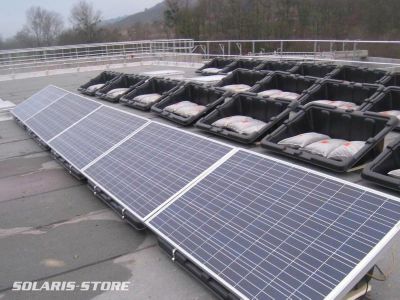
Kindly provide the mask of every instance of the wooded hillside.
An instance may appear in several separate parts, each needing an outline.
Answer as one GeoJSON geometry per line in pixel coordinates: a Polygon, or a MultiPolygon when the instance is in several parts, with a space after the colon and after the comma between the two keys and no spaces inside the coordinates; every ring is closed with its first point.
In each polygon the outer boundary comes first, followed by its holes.
{"type": "Polygon", "coordinates": [[[387,40],[400,39],[400,19],[398,15],[400,8],[400,0],[198,0],[194,6],[191,0],[167,0],[167,9],[165,13],[165,20],[167,27],[175,33],[176,37],[184,37],[198,39],[286,39],[293,38],[322,39],[372,39],[387,40]]]}
{"type": "MultiPolygon", "coordinates": [[[[65,24],[59,14],[40,7],[31,7],[27,12],[27,23],[14,37],[4,40],[0,39],[0,49],[20,48],[84,43],[169,38],[191,38],[197,40],[240,39],[347,39],[380,40],[400,40],[400,19],[398,15],[400,8],[400,0],[166,0],[145,11],[114,20],[103,20],[101,12],[97,10],[95,3],[80,0],[71,11],[69,19],[70,27],[64,27],[65,24]]],[[[400,57],[396,47],[388,49],[386,45],[363,45],[363,49],[367,49],[374,55],[386,55],[392,57],[400,57]]],[[[289,49],[295,51],[313,51],[297,44],[298,48],[289,49]]],[[[278,43],[265,51],[278,49],[278,43]]]]}

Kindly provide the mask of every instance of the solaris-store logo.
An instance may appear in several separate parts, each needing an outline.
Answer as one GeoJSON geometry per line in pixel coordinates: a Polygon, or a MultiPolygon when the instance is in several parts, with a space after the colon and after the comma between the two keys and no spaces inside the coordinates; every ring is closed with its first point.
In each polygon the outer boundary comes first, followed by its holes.
{"type": "Polygon", "coordinates": [[[79,283],[72,281],[46,281],[42,282],[32,281],[15,281],[13,284],[12,291],[77,291],[128,291],[131,282],[127,281],[123,282],[119,281],[87,281],[79,283]]]}

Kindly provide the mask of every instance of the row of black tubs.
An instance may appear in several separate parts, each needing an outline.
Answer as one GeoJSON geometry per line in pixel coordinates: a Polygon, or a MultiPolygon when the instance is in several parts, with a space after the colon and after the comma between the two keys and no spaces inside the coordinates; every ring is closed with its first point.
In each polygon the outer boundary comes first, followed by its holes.
{"type": "MultiPolygon", "coordinates": [[[[400,111],[400,86],[386,86],[381,83],[362,83],[303,75],[282,71],[236,69],[214,85],[208,85],[171,79],[144,76],[135,74],[122,74],[117,72],[105,71],[78,89],[82,93],[113,102],[118,102],[134,108],[146,111],[150,110],[171,121],[184,126],[194,125],[203,130],[237,142],[251,144],[260,142],[262,147],[287,156],[338,172],[345,172],[357,167],[361,167],[370,162],[363,170],[363,177],[369,180],[393,189],[400,190],[400,178],[391,177],[388,172],[400,168],[400,140],[393,143],[383,150],[385,136],[392,130],[398,131],[398,119],[395,115],[382,114],[383,111],[400,111]],[[280,144],[281,141],[294,136],[310,132],[322,134],[332,139],[341,139],[347,141],[364,141],[362,147],[352,156],[342,160],[332,159],[303,149],[280,144]],[[242,116],[263,122],[263,126],[254,132],[239,132],[223,126],[215,126],[216,121],[235,116],[242,116]],[[297,99],[289,99],[282,97],[261,96],[263,91],[275,90],[298,94],[297,99]],[[319,103],[310,103],[314,101],[328,100],[333,101],[345,101],[353,103],[354,107],[336,107],[327,102],[319,103]],[[223,88],[234,84],[250,86],[248,90],[241,92],[223,88]],[[181,102],[190,102],[188,107],[182,107],[188,114],[178,114],[171,106],[179,106],[181,102]],[[125,89],[115,96],[108,93],[118,89],[125,89]],[[90,87],[100,85],[96,90],[90,87]]],[[[357,68],[367,74],[364,78],[371,78],[373,74],[384,72],[387,83],[394,82],[395,74],[390,74],[384,71],[357,68]]],[[[323,68],[328,65],[306,64],[296,64],[296,68],[323,68]]],[[[280,62],[284,64],[294,64],[291,62],[280,62]]],[[[270,62],[275,65],[279,62],[270,62]]]]}
{"type": "Polygon", "coordinates": [[[203,75],[228,74],[240,68],[257,71],[282,71],[305,76],[309,76],[317,78],[334,79],[352,82],[379,84],[388,86],[397,85],[399,81],[399,77],[387,71],[378,69],[372,69],[348,65],[339,65],[324,63],[317,63],[290,61],[267,61],[255,59],[233,59],[216,57],[197,70],[196,73],[203,75]]]}

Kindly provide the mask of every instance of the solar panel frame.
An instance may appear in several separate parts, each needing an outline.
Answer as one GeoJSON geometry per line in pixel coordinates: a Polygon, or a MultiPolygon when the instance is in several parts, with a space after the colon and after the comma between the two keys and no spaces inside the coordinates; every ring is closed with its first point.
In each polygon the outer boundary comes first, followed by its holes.
{"type": "MultiPolygon", "coordinates": [[[[103,106],[102,104],[98,102],[81,96],[73,93],[68,93],[39,112],[34,116],[26,121],[25,124],[31,131],[43,141],[47,143],[77,123],[84,118],[88,116],[103,106]],[[73,123],[66,124],[66,127],[60,131],[56,133],[50,133],[49,132],[50,136],[46,137],[38,131],[38,128],[33,127],[45,121],[49,121],[53,119],[54,112],[49,112],[49,116],[47,111],[52,109],[60,103],[64,104],[66,97],[72,97],[81,98],[88,102],[94,104],[93,108],[87,110],[86,114],[82,113],[81,116],[77,116],[73,123]],[[44,118],[46,118],[49,120],[40,120],[41,114],[44,114],[44,118]]],[[[74,99],[70,101],[75,101],[74,99]]]]}
{"type": "Polygon", "coordinates": [[[135,132],[125,139],[115,147],[114,147],[88,165],[82,170],[82,174],[97,187],[99,188],[119,204],[126,210],[128,211],[140,221],[144,223],[154,212],[158,210],[167,205],[179,195],[183,193],[191,187],[206,174],[210,172],[220,165],[224,161],[230,157],[234,152],[234,147],[218,141],[213,140],[209,138],[202,136],[165,124],[157,122],[149,121],[139,130],[135,132]],[[128,140],[144,130],[152,124],[158,125],[167,128],[172,129],[185,134],[191,135],[196,137],[219,145],[224,146],[230,149],[227,153],[218,160],[212,164],[193,179],[186,184],[179,190],[151,211],[151,212],[144,216],[140,215],[125,203],[118,198],[120,197],[117,196],[103,185],[97,181],[94,177],[90,175],[87,171],[90,167],[124,143],[128,140]]]}
{"type": "MultiPolygon", "coordinates": [[[[53,85],[49,85],[44,88],[38,91],[18,105],[12,110],[11,111],[12,114],[22,122],[24,123],[31,118],[52,104],[68,94],[69,94],[69,92],[63,89],[53,85]],[[26,113],[24,113],[21,117],[21,113],[18,113],[18,109],[22,107],[27,105],[29,106],[31,102],[36,100],[36,96],[37,97],[42,93],[49,89],[50,88],[54,88],[60,91],[62,93],[59,95],[55,96],[55,98],[42,106],[37,110],[30,115],[28,117],[26,113]]],[[[36,106],[39,104],[35,103],[34,105],[36,106]]],[[[40,100],[39,102],[43,101],[44,100],[40,100]]]]}
{"type": "MultiPolygon", "coordinates": [[[[199,175],[196,179],[189,183],[186,187],[176,194],[172,196],[165,202],[151,213],[147,215],[144,220],[147,226],[157,233],[163,238],[173,245],[181,252],[191,260],[212,275],[216,280],[229,287],[233,291],[241,297],[247,298],[235,288],[231,288],[229,284],[212,271],[205,266],[163,234],[149,223],[173,203],[198,183],[204,178],[227,160],[233,155],[239,151],[243,151],[264,158],[310,173],[344,184],[362,189],[363,190],[399,202],[399,198],[388,194],[384,193],[353,183],[310,169],[309,169],[265,155],[242,149],[240,150],[220,142],[209,139],[213,142],[218,143],[234,149],[230,151],[228,156],[221,159],[211,167],[199,175]]],[[[328,296],[327,294],[327,299],[333,299],[344,296],[361,278],[372,266],[377,258],[377,255],[387,248],[395,235],[399,233],[400,229],[400,222],[398,222],[377,244],[343,280],[328,296]]],[[[198,135],[156,122],[149,121],[144,127],[133,133],[124,140],[128,139],[144,128],[152,123],[172,128],[176,130],[180,130],[188,134],[198,135]]],[[[121,204],[128,210],[134,214],[136,214],[122,203],[121,204]]],[[[111,149],[101,156],[104,156],[113,150],[111,149]]],[[[125,141],[122,141],[118,144],[121,144],[125,141]]],[[[87,116],[76,122],[77,123],[87,116]]],[[[86,98],[86,100],[94,101],[86,98]]],[[[96,109],[100,109],[101,105],[96,109]]]]}
{"type": "Polygon", "coordinates": [[[376,263],[378,259],[378,255],[386,251],[390,247],[393,240],[400,232],[400,222],[398,222],[364,258],[325,298],[327,300],[332,300],[344,298],[346,295],[376,263]]]}
{"type": "MultiPolygon", "coordinates": [[[[142,129],[146,125],[150,122],[148,119],[136,115],[122,110],[117,108],[105,105],[101,105],[100,107],[77,122],[72,125],[62,132],[50,140],[48,144],[54,151],[68,162],[72,166],[76,169],[80,171],[84,169],[94,161],[102,157],[117,147],[134,134],[142,129]],[[55,143],[57,139],[62,139],[64,134],[69,134],[69,131],[79,127],[85,122],[93,115],[103,109],[109,109],[144,121],[144,123],[131,131],[127,135],[116,142],[111,146],[107,149],[103,151],[83,166],[78,165],[70,157],[61,150],[60,146],[57,146],[55,143]]],[[[92,138],[96,138],[93,135],[92,138]]]]}
{"type": "MultiPolygon", "coordinates": [[[[326,299],[335,299],[343,297],[352,289],[373,266],[376,262],[379,254],[389,247],[392,242],[394,237],[400,233],[400,220],[384,236],[358,264],[344,278],[326,297],[326,299]]],[[[151,223],[154,219],[179,199],[181,197],[176,197],[161,209],[153,213],[145,222],[146,226],[171,245],[177,250],[223,285],[243,299],[250,299],[222,278],[216,273],[196,258],[170,238],[155,226],[151,223]]],[[[239,152],[245,152],[283,165],[289,167],[330,180],[359,189],[366,192],[398,202],[400,202],[399,198],[379,191],[337,178],[315,170],[310,169],[262,154],[253,152],[246,149],[236,149],[235,154],[239,152]]],[[[208,174],[196,182],[192,187],[202,183],[202,179],[207,177],[208,174]]]]}

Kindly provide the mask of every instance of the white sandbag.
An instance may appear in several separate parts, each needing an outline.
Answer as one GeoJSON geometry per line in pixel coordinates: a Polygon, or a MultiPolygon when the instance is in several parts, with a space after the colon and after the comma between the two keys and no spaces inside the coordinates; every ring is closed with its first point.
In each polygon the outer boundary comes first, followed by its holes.
{"type": "Polygon", "coordinates": [[[94,92],[102,88],[105,84],[103,83],[101,84],[96,84],[88,87],[86,90],[90,92],[94,92]]]}
{"type": "Polygon", "coordinates": [[[243,92],[248,91],[251,87],[249,85],[243,84],[233,84],[231,85],[227,85],[222,87],[224,90],[231,91],[235,93],[243,92]]]}
{"type": "Polygon", "coordinates": [[[365,146],[365,142],[363,141],[349,141],[340,146],[332,151],[328,156],[328,158],[336,160],[344,160],[352,157],[356,154],[365,146]]]}
{"type": "Polygon", "coordinates": [[[346,102],[338,106],[338,108],[346,110],[352,109],[350,110],[356,110],[360,107],[359,106],[353,103],[349,102],[346,102]]]}
{"type": "Polygon", "coordinates": [[[329,154],[336,149],[344,144],[348,142],[348,141],[340,139],[325,139],[320,141],[310,144],[305,147],[304,146],[304,150],[313,154],[320,155],[324,157],[328,157],[329,154]]]}
{"type": "Polygon", "coordinates": [[[236,122],[241,122],[248,121],[252,120],[252,118],[247,116],[243,116],[238,115],[234,116],[233,116],[222,118],[212,123],[212,126],[214,126],[222,128],[227,128],[232,124],[236,122]]]}
{"type": "Polygon", "coordinates": [[[220,73],[219,72],[223,69],[217,68],[206,68],[202,70],[203,73],[214,74],[220,73]]]}
{"type": "Polygon", "coordinates": [[[316,101],[312,101],[309,103],[315,104],[330,105],[334,106],[334,102],[336,101],[328,100],[314,100],[316,101]]]}
{"type": "Polygon", "coordinates": [[[289,100],[297,100],[300,95],[296,93],[290,92],[281,91],[281,92],[274,93],[274,94],[270,96],[270,97],[274,99],[279,98],[281,98],[289,100]]]}
{"type": "Polygon", "coordinates": [[[278,142],[278,144],[283,145],[289,146],[295,148],[302,148],[308,145],[325,139],[329,139],[329,136],[323,134],[312,132],[308,132],[284,139],[278,142]]]}
{"type": "Polygon", "coordinates": [[[351,109],[355,110],[359,108],[355,103],[344,101],[323,100],[322,100],[316,100],[316,101],[309,102],[312,103],[320,104],[329,105],[342,109],[351,109]]]}
{"type": "Polygon", "coordinates": [[[191,105],[184,106],[175,110],[175,114],[185,117],[191,117],[196,116],[204,111],[206,108],[205,106],[199,105],[198,106],[197,104],[193,106],[191,105]]]}
{"type": "Polygon", "coordinates": [[[273,95],[269,96],[274,99],[278,98],[282,98],[282,95],[283,97],[285,92],[283,91],[279,91],[281,92],[274,93],[273,95]]]}
{"type": "Polygon", "coordinates": [[[189,101],[182,101],[168,106],[163,109],[165,110],[174,113],[178,110],[185,107],[195,106],[198,105],[194,103],[189,101]]]}
{"type": "Polygon", "coordinates": [[[268,124],[264,122],[259,120],[253,119],[249,119],[251,120],[241,121],[237,121],[232,123],[227,126],[227,128],[240,134],[242,134],[249,135],[259,131],[265,127],[268,124]]]}
{"type": "Polygon", "coordinates": [[[391,110],[387,111],[383,111],[378,113],[384,116],[394,116],[398,118],[399,120],[400,118],[400,111],[398,110],[391,110]]]}
{"type": "Polygon", "coordinates": [[[240,132],[239,133],[246,135],[250,135],[254,133],[258,132],[264,129],[266,125],[266,123],[263,124],[259,123],[261,124],[256,124],[252,126],[245,128],[240,132]]]}
{"type": "Polygon", "coordinates": [[[296,93],[292,92],[283,92],[281,93],[277,96],[277,97],[289,100],[296,100],[298,99],[300,95],[296,93]]]}
{"type": "Polygon", "coordinates": [[[400,169],[395,169],[397,170],[393,170],[387,173],[388,175],[396,178],[400,178],[400,169]]]}
{"type": "Polygon", "coordinates": [[[282,93],[282,91],[278,89],[273,89],[269,90],[266,90],[258,93],[258,96],[265,97],[271,97],[275,94],[282,93]]]}
{"type": "Polygon", "coordinates": [[[128,88],[115,88],[117,89],[113,89],[108,92],[107,91],[107,96],[114,97],[114,98],[119,96],[123,94],[127,91],[128,91],[128,88]]]}
{"type": "Polygon", "coordinates": [[[150,94],[144,94],[134,97],[133,100],[139,102],[146,104],[152,104],[157,102],[161,97],[161,95],[157,93],[152,93],[150,94]]]}

